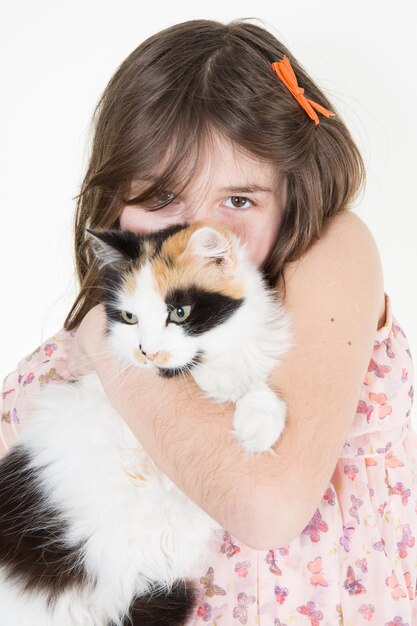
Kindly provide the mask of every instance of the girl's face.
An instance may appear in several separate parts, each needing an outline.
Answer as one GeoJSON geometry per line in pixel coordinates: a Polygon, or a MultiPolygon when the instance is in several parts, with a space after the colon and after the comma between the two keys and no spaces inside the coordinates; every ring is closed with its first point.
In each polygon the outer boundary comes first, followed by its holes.
{"type": "MultiPolygon", "coordinates": [[[[225,227],[239,236],[246,244],[251,260],[259,267],[270,253],[277,238],[286,201],[286,178],[278,189],[276,181],[277,175],[276,168],[262,162],[255,157],[245,155],[224,138],[217,134],[212,134],[213,140],[201,156],[198,167],[186,188],[177,197],[175,189],[167,189],[151,201],[164,201],[173,196],[172,202],[158,210],[149,211],[144,205],[124,205],[120,217],[120,230],[129,230],[139,234],[147,234],[177,223],[191,223],[195,221],[207,221],[225,227]]],[[[141,188],[140,180],[131,185],[130,197],[134,197],[141,188]]]]}

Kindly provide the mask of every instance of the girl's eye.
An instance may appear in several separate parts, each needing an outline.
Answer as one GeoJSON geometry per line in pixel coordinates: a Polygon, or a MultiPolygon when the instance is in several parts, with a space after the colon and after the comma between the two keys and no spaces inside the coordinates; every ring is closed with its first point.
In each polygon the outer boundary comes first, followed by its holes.
{"type": "Polygon", "coordinates": [[[249,208],[254,204],[253,201],[246,197],[242,196],[230,196],[227,200],[225,204],[227,206],[230,208],[245,209],[249,208]],[[231,206],[227,204],[228,199],[229,200],[230,200],[232,204],[231,206]],[[249,203],[251,204],[246,204],[249,203]]]}
{"type": "Polygon", "coordinates": [[[138,317],[135,315],[127,311],[123,310],[120,311],[120,316],[123,322],[130,325],[133,325],[138,323],[138,317]]]}
{"type": "Polygon", "coordinates": [[[170,321],[178,323],[182,323],[183,322],[189,317],[191,310],[191,306],[189,305],[183,305],[185,306],[181,306],[177,307],[170,312],[169,317],[170,321]]]}
{"type": "Polygon", "coordinates": [[[164,205],[173,202],[173,201],[176,197],[176,195],[172,192],[171,192],[164,190],[160,190],[152,197],[156,200],[157,204],[164,205]]]}

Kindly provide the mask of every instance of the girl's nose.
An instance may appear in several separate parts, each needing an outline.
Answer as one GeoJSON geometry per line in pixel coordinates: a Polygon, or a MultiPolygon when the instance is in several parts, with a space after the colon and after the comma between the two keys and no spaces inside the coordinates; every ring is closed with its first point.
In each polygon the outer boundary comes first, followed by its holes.
{"type": "Polygon", "coordinates": [[[186,218],[189,223],[197,222],[206,222],[213,218],[212,217],[211,212],[209,207],[202,204],[197,207],[193,207],[193,208],[186,211],[186,218]]]}

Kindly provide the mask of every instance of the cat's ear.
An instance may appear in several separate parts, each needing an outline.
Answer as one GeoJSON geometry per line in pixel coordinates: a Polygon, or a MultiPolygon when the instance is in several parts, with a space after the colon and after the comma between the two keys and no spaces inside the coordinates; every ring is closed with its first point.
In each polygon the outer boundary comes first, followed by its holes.
{"type": "Polygon", "coordinates": [[[132,232],[115,230],[102,231],[92,230],[87,228],[86,231],[92,249],[99,262],[99,270],[105,266],[127,264],[129,261],[138,257],[140,252],[140,238],[132,232]]]}
{"type": "Polygon", "coordinates": [[[191,254],[195,255],[214,263],[218,266],[227,274],[233,271],[236,263],[236,259],[231,242],[224,234],[209,226],[203,226],[194,232],[189,239],[184,255],[191,254]]]}

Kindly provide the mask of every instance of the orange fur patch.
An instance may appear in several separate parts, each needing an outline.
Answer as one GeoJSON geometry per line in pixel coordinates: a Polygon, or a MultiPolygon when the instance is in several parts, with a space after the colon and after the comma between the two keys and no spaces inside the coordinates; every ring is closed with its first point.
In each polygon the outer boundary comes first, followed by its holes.
{"type": "MultiPolygon", "coordinates": [[[[160,253],[152,262],[152,267],[157,289],[164,301],[167,292],[178,289],[185,289],[192,284],[208,291],[217,292],[234,299],[241,299],[244,295],[244,288],[242,283],[232,277],[225,276],[221,267],[211,260],[191,253],[182,256],[186,249],[192,234],[204,224],[194,223],[187,228],[172,236],[163,243],[160,253]]],[[[213,227],[229,239],[227,231],[220,229],[217,225],[213,227]]],[[[235,261],[234,254],[231,260],[235,261]]]]}
{"type": "Polygon", "coordinates": [[[137,360],[142,363],[146,363],[148,361],[141,351],[136,348],[133,351],[134,356],[136,359],[137,360]]]}
{"type": "Polygon", "coordinates": [[[160,351],[157,357],[154,362],[159,365],[166,365],[171,357],[171,354],[167,351],[160,351]]]}

